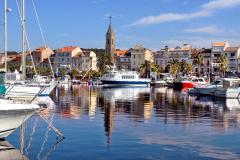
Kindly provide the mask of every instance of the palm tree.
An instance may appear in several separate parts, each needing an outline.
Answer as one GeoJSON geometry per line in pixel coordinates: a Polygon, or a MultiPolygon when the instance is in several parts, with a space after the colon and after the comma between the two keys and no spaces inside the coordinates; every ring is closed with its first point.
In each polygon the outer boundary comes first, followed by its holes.
{"type": "Polygon", "coordinates": [[[161,72],[161,69],[156,64],[151,62],[147,60],[145,60],[144,64],[141,65],[139,69],[140,74],[144,77],[146,78],[150,78],[150,72],[155,72],[158,76],[161,72]]]}
{"type": "Polygon", "coordinates": [[[79,73],[77,69],[78,68],[73,68],[71,72],[71,74],[72,78],[76,78],[77,75],[79,75],[79,73]]]}
{"type": "Polygon", "coordinates": [[[218,58],[217,60],[219,64],[219,68],[222,73],[223,78],[225,75],[226,70],[227,72],[227,62],[228,64],[227,60],[226,55],[225,57],[222,53],[218,58]]]}
{"type": "Polygon", "coordinates": [[[66,75],[67,71],[67,69],[65,68],[60,68],[60,76],[62,76],[62,77],[66,75]]]}
{"type": "Polygon", "coordinates": [[[179,65],[180,69],[181,72],[185,74],[188,74],[192,72],[192,64],[188,63],[184,60],[182,60],[179,65]]]}
{"type": "Polygon", "coordinates": [[[203,57],[201,54],[198,54],[194,59],[194,65],[195,63],[198,67],[198,76],[200,76],[200,66],[203,65],[204,62],[203,57]]]}
{"type": "Polygon", "coordinates": [[[146,78],[150,78],[151,64],[151,62],[146,60],[145,60],[144,64],[141,65],[139,69],[140,74],[144,76],[146,78]]]}
{"type": "Polygon", "coordinates": [[[191,63],[186,63],[185,73],[186,72],[188,74],[190,74],[192,72],[192,68],[193,68],[191,63]]]}
{"type": "Polygon", "coordinates": [[[158,68],[160,67],[156,64],[154,63],[151,63],[151,71],[155,72],[157,75],[158,77],[162,71],[162,68],[158,68]]]}
{"type": "Polygon", "coordinates": [[[171,75],[172,74],[175,78],[176,77],[177,73],[180,69],[180,65],[178,60],[176,59],[172,59],[168,62],[169,64],[168,63],[169,67],[169,71],[171,75]]]}

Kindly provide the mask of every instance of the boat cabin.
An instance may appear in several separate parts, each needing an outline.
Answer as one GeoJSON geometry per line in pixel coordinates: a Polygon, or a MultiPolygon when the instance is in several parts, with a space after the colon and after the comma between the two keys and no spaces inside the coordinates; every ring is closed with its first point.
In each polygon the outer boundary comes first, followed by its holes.
{"type": "Polygon", "coordinates": [[[226,78],[224,79],[223,80],[223,88],[239,88],[240,86],[240,79],[238,78],[235,79],[231,78],[226,78]]]}

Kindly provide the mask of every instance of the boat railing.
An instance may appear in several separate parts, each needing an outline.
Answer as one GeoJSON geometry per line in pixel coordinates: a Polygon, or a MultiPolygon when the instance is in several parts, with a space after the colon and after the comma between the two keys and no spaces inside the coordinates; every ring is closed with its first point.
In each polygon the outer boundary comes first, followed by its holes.
{"type": "Polygon", "coordinates": [[[17,91],[19,92],[13,91],[11,94],[11,92],[14,88],[15,87],[19,86],[17,85],[9,85],[11,86],[7,87],[6,92],[2,97],[13,100],[13,101],[24,102],[30,102],[30,103],[34,101],[37,97],[43,93],[43,91],[48,87],[43,86],[45,87],[41,86],[41,88],[39,85],[40,89],[37,93],[30,93],[22,91],[17,91]]]}

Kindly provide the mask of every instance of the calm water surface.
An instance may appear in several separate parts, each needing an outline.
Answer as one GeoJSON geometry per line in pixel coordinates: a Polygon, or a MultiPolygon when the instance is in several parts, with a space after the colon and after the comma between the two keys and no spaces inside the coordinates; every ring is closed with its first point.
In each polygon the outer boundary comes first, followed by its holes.
{"type": "MultiPolygon", "coordinates": [[[[31,160],[48,160],[52,159],[63,160],[67,159],[100,160],[124,159],[129,160],[151,160],[168,159],[172,160],[187,159],[240,159],[240,104],[238,100],[214,100],[207,97],[193,97],[189,96],[185,93],[178,92],[165,88],[93,88],[77,86],[58,86],[54,94],[48,100],[50,103],[49,108],[42,112],[64,135],[67,138],[60,142],[56,135],[40,117],[36,116],[32,117],[25,125],[25,131],[24,156],[31,160]]],[[[19,130],[18,130],[6,140],[18,149],[20,149],[19,130]]]]}

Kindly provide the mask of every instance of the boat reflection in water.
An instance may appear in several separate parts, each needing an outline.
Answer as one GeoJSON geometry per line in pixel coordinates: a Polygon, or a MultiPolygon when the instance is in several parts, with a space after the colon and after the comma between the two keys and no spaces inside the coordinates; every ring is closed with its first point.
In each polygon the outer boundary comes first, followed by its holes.
{"type": "MultiPolygon", "coordinates": [[[[122,88],[112,88],[106,87],[98,88],[83,86],[72,86],[68,88],[58,87],[53,98],[56,104],[55,110],[63,117],[78,119],[84,115],[88,115],[90,119],[94,119],[97,112],[103,112],[107,114],[115,114],[127,116],[129,120],[133,119],[137,121],[144,122],[152,118],[166,118],[166,114],[169,114],[165,122],[171,119],[183,123],[188,123],[190,119],[203,118],[223,120],[224,115],[234,114],[236,118],[240,104],[238,100],[233,99],[221,100],[215,100],[208,97],[197,97],[189,96],[185,93],[175,91],[171,89],[165,88],[132,87],[122,88]]],[[[235,123],[239,123],[237,119],[235,123]]],[[[115,117],[111,115],[110,117],[115,117]]]]}
{"type": "Polygon", "coordinates": [[[107,159],[113,159],[117,157],[122,160],[128,156],[132,159],[143,159],[150,155],[155,155],[156,159],[163,157],[167,159],[187,159],[186,155],[194,159],[239,159],[238,149],[232,141],[232,136],[240,137],[234,133],[239,133],[240,129],[240,103],[236,100],[230,100],[212,99],[208,97],[198,97],[190,96],[186,93],[173,91],[172,89],[164,88],[152,88],[142,87],[118,88],[98,87],[76,86],[66,88],[59,86],[52,98],[56,104],[52,109],[57,116],[58,124],[63,124],[62,131],[70,141],[64,141],[65,148],[76,152],[80,149],[84,150],[86,146],[89,146],[89,152],[76,153],[69,156],[73,159],[80,155],[87,159],[94,159],[91,155],[101,156],[107,159]],[[105,134],[103,145],[101,134],[105,134]],[[175,151],[174,152],[174,157],[168,156],[173,154],[171,151],[175,151]],[[65,125],[66,121],[71,125],[65,125]],[[107,145],[108,151],[104,150],[107,145]],[[117,155],[114,157],[109,156],[109,155],[117,155]],[[229,142],[226,146],[224,142],[229,142]]]}
{"type": "Polygon", "coordinates": [[[12,146],[9,142],[5,141],[0,141],[0,159],[5,160],[27,160],[28,158],[24,155],[21,154],[20,150],[19,150],[12,146]]]}

